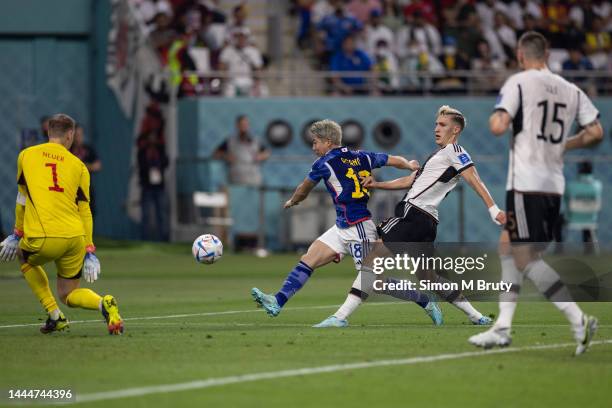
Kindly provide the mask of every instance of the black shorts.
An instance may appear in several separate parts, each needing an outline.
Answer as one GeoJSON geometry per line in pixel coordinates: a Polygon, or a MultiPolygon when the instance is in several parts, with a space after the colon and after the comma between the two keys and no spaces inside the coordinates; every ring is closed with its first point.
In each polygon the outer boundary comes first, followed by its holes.
{"type": "Polygon", "coordinates": [[[432,242],[435,240],[437,231],[437,222],[434,217],[417,207],[411,206],[404,217],[395,217],[389,218],[382,222],[377,228],[378,233],[384,243],[400,243],[423,242],[432,242]]]}
{"type": "Polygon", "coordinates": [[[512,190],[507,192],[506,199],[507,222],[505,228],[509,233],[511,242],[550,242],[553,238],[553,233],[560,216],[561,196],[556,194],[534,193],[523,193],[512,190]]]}

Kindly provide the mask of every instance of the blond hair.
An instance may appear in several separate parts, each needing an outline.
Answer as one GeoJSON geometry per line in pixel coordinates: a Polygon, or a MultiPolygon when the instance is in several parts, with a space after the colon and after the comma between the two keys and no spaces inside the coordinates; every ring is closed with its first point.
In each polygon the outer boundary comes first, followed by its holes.
{"type": "Polygon", "coordinates": [[[310,127],[310,131],[313,136],[325,140],[329,140],[332,144],[337,145],[341,145],[342,141],[342,130],[339,124],[329,119],[325,119],[314,123],[310,127]]]}
{"type": "Polygon", "coordinates": [[[436,117],[441,116],[449,116],[454,122],[460,126],[461,132],[467,125],[467,121],[463,114],[458,110],[447,105],[442,105],[439,109],[436,117]]]}

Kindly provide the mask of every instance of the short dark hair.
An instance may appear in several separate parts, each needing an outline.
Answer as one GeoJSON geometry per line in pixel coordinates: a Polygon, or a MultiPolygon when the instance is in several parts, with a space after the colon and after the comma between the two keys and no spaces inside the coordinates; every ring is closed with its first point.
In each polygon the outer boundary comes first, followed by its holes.
{"type": "Polygon", "coordinates": [[[237,124],[243,120],[244,119],[248,119],[248,116],[245,114],[240,114],[236,117],[235,122],[237,124]]]}
{"type": "Polygon", "coordinates": [[[62,138],[66,135],[69,130],[75,130],[76,121],[68,115],[60,113],[61,114],[56,114],[50,117],[48,126],[49,130],[49,136],[62,138]]]}
{"type": "Polygon", "coordinates": [[[528,31],[521,36],[518,44],[526,58],[541,61],[545,60],[546,56],[546,52],[548,49],[548,42],[544,36],[540,33],[533,31],[528,31]]]}

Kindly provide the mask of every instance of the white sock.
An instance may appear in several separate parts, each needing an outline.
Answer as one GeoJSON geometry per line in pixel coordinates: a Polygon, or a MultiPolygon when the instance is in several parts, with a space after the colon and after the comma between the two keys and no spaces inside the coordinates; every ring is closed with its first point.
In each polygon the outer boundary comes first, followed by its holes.
{"type": "Polygon", "coordinates": [[[50,312],[49,311],[49,315],[52,320],[58,320],[60,316],[60,312],[61,312],[59,308],[58,308],[54,310],[50,312]]]}
{"type": "Polygon", "coordinates": [[[337,311],[334,315],[337,318],[341,320],[346,320],[357,308],[362,302],[361,298],[353,294],[349,294],[346,299],[344,303],[337,311]]]}
{"type": "Polygon", "coordinates": [[[553,301],[552,303],[561,311],[563,312],[570,323],[574,332],[581,331],[582,329],[582,321],[583,313],[579,307],[575,302],[559,302],[553,301]]]}
{"type": "Polygon", "coordinates": [[[469,317],[471,321],[478,321],[483,315],[477,310],[473,307],[469,301],[463,297],[461,300],[457,299],[451,303],[465,313],[469,317]]]}
{"type": "MultiPolygon", "coordinates": [[[[557,292],[549,294],[549,299],[559,310],[563,312],[570,323],[574,331],[582,329],[582,319],[583,313],[577,304],[571,298],[569,291],[565,285],[561,287],[558,287],[557,292]]],[[[527,276],[532,280],[540,292],[544,294],[552,287],[560,282],[560,277],[556,271],[550,267],[547,263],[540,259],[529,264],[526,269],[528,272],[527,276]]]]}
{"type": "MultiPolygon", "coordinates": [[[[511,328],[514,313],[517,305],[518,293],[510,291],[512,292],[501,292],[499,298],[499,315],[495,323],[495,326],[501,328],[511,328]]],[[[502,281],[512,283],[514,288],[520,287],[523,282],[523,274],[517,269],[512,256],[505,255],[501,257],[502,277],[502,281]]]]}
{"type": "Polygon", "coordinates": [[[501,328],[510,328],[512,324],[513,316],[517,306],[515,293],[504,293],[500,296],[499,311],[499,315],[494,325],[501,328]],[[505,295],[515,295],[513,300],[510,296],[505,295]]]}

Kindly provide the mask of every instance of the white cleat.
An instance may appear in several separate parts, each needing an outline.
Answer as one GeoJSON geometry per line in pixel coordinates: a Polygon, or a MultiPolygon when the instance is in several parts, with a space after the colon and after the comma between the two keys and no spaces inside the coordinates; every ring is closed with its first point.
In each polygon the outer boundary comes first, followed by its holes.
{"type": "Polygon", "coordinates": [[[472,336],[468,339],[469,343],[475,346],[484,348],[485,349],[489,349],[495,347],[508,347],[511,343],[511,337],[509,328],[499,328],[495,326],[486,331],[472,336]]]}
{"type": "Polygon", "coordinates": [[[580,333],[577,333],[577,345],[575,353],[576,356],[580,355],[586,352],[597,330],[598,326],[598,319],[592,316],[583,315],[583,326],[581,329],[580,333]]]}

